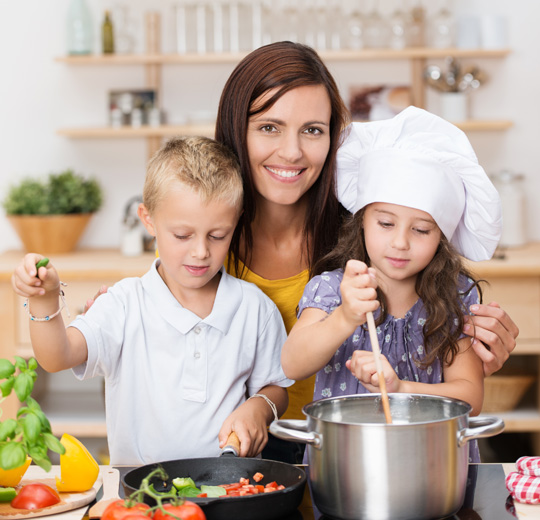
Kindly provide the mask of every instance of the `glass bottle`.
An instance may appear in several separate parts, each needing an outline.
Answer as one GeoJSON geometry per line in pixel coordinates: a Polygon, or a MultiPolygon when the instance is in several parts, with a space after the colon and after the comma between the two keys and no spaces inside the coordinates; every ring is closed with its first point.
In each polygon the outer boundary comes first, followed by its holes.
{"type": "Polygon", "coordinates": [[[102,26],[102,50],[104,54],[110,54],[114,53],[114,35],[113,26],[109,11],[105,11],[105,15],[104,20],[102,26]]]}
{"type": "Polygon", "coordinates": [[[71,55],[86,55],[92,53],[93,41],[93,37],[92,20],[91,15],[85,0],[71,0],[68,10],[67,19],[67,52],[71,55]]]}
{"type": "Polygon", "coordinates": [[[428,29],[429,39],[429,43],[432,47],[439,48],[449,48],[455,46],[455,22],[453,14],[449,7],[447,0],[444,0],[441,5],[439,10],[429,19],[428,29]]]}

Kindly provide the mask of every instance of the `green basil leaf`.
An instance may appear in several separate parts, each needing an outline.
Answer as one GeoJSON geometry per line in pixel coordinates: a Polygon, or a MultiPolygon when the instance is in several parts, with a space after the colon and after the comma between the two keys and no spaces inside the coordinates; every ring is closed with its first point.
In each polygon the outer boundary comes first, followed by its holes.
{"type": "Polygon", "coordinates": [[[46,450],[41,446],[34,446],[28,450],[28,453],[34,463],[39,466],[46,471],[50,471],[52,465],[46,453],[46,450]]]}
{"type": "Polygon", "coordinates": [[[48,432],[50,433],[52,431],[50,423],[45,414],[40,410],[39,411],[35,411],[34,414],[40,419],[41,423],[41,428],[42,432],[48,432]]]}
{"type": "Polygon", "coordinates": [[[18,356],[14,356],[15,362],[15,366],[20,369],[19,370],[23,371],[27,369],[27,365],[26,362],[23,358],[18,356]]]}
{"type": "Polygon", "coordinates": [[[20,407],[17,413],[17,417],[20,418],[21,416],[30,412],[30,409],[27,407],[20,407]]]}
{"type": "Polygon", "coordinates": [[[15,380],[14,376],[9,376],[6,380],[1,383],[0,384],[0,389],[3,397],[7,397],[11,392],[13,388],[15,380]]]}
{"type": "Polygon", "coordinates": [[[0,424],[0,441],[4,441],[8,438],[13,437],[17,427],[17,421],[14,419],[8,419],[0,424]]]}
{"type": "Polygon", "coordinates": [[[30,413],[21,419],[25,440],[30,444],[35,443],[41,433],[41,422],[37,416],[34,413],[30,413]]]}
{"type": "Polygon", "coordinates": [[[14,390],[20,402],[24,402],[28,397],[31,393],[34,385],[34,381],[30,375],[26,373],[22,373],[18,375],[14,384],[14,390]]]}
{"type": "Polygon", "coordinates": [[[60,440],[50,433],[43,433],[42,436],[47,447],[47,448],[56,453],[63,454],[65,453],[65,448],[63,444],[61,444],[60,440]]]}
{"type": "Polygon", "coordinates": [[[23,446],[23,445],[18,442],[12,441],[0,446],[0,467],[5,470],[10,470],[23,465],[26,459],[26,451],[23,446]]]}
{"type": "Polygon", "coordinates": [[[37,360],[33,357],[29,359],[28,364],[29,369],[34,370],[36,370],[38,366],[37,360]]]}
{"type": "Polygon", "coordinates": [[[9,360],[5,359],[0,359],[0,379],[8,378],[9,377],[14,374],[15,371],[15,367],[9,360]]]}
{"type": "Polygon", "coordinates": [[[30,411],[32,411],[34,413],[41,411],[40,405],[38,404],[36,400],[31,397],[29,397],[26,399],[26,403],[30,411]]]}

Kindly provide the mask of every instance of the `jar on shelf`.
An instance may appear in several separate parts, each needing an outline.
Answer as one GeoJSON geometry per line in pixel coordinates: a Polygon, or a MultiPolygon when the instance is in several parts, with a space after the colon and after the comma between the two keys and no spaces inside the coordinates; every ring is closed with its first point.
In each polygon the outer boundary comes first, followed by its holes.
{"type": "Polygon", "coordinates": [[[86,55],[92,53],[93,43],[93,31],[91,14],[85,0],[71,0],[68,10],[66,23],[67,49],[68,54],[73,55],[86,55]]]}
{"type": "Polygon", "coordinates": [[[502,233],[499,245],[503,247],[517,247],[526,244],[525,207],[525,194],[523,185],[524,175],[508,170],[504,170],[499,173],[491,176],[493,182],[500,195],[502,207],[503,221],[503,226],[502,233]]]}

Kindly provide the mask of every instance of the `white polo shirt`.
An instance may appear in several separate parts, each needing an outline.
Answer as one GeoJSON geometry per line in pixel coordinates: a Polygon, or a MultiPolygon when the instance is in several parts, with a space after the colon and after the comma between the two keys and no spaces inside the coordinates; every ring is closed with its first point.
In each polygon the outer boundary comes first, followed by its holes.
{"type": "Polygon", "coordinates": [[[88,349],[88,361],[72,369],[80,380],[100,375],[105,377],[106,417],[111,464],[143,464],[174,459],[219,455],[218,434],[224,421],[232,411],[245,401],[246,392],[251,395],[270,383],[286,388],[294,382],[285,377],[280,364],[281,348],[287,336],[281,316],[275,304],[254,285],[230,276],[222,269],[220,282],[211,314],[204,320],[180,305],[157,272],[158,258],[142,278],[129,278],[122,280],[97,299],[86,315],[77,317],[70,325],[79,329],[86,338],[88,349]]]}

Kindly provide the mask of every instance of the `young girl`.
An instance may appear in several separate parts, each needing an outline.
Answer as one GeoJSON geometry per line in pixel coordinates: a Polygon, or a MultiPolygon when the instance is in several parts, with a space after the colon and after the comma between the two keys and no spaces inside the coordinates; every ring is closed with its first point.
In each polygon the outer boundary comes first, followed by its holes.
{"type": "MultiPolygon", "coordinates": [[[[287,377],[301,379],[317,373],[314,398],[379,391],[379,382],[365,321],[366,312],[374,310],[383,361],[384,375],[388,391],[440,395],[463,400],[471,404],[473,416],[480,412],[483,399],[483,365],[471,347],[471,339],[462,333],[464,317],[470,305],[479,302],[478,285],[463,266],[459,254],[473,260],[490,259],[499,239],[501,227],[501,212],[498,194],[481,167],[465,135],[451,124],[421,109],[410,107],[391,120],[353,124],[344,144],[338,152],[338,193],[341,203],[354,214],[342,232],[337,247],[316,266],[317,275],[307,285],[299,305],[299,320],[290,333],[282,352],[282,366],[287,377]]],[[[477,449],[471,447],[472,461],[479,460],[477,449]]]]}

